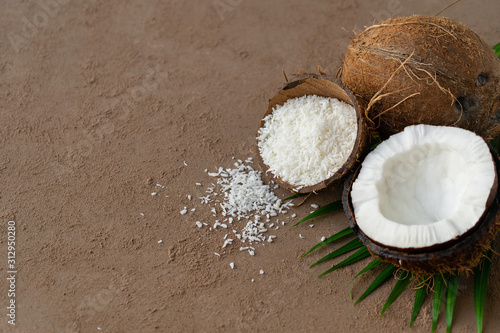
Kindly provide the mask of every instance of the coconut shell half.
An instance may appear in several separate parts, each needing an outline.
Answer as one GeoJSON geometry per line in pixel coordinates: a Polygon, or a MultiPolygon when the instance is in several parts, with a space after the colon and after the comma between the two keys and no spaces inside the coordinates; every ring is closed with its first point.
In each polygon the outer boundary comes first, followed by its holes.
{"type": "Polygon", "coordinates": [[[500,171],[500,162],[495,151],[490,147],[496,169],[497,177],[488,200],[489,205],[478,223],[470,230],[458,238],[445,243],[430,247],[417,249],[400,249],[385,246],[374,241],[364,234],[357,224],[351,199],[351,192],[352,186],[362,166],[349,175],[344,185],[343,204],[350,226],[356,235],[368,249],[372,255],[381,261],[392,264],[419,275],[432,275],[438,272],[468,271],[477,266],[485,255],[486,251],[491,248],[491,243],[500,229],[500,214],[498,214],[500,206],[500,191],[498,191],[498,175],[500,171]]]}
{"type": "MultiPolygon", "coordinates": [[[[344,85],[333,77],[327,75],[315,74],[307,74],[296,77],[293,81],[287,82],[270,100],[266,111],[260,122],[260,128],[264,127],[264,118],[273,112],[273,108],[278,105],[282,105],[289,99],[300,97],[307,95],[315,95],[323,97],[332,97],[349,104],[354,107],[356,113],[357,127],[357,133],[353,149],[343,166],[332,176],[317,183],[312,185],[303,186],[289,183],[274,175],[274,179],[283,186],[292,191],[300,193],[307,193],[317,191],[333,185],[347,175],[366,150],[369,143],[369,136],[367,127],[361,114],[355,97],[344,85]]],[[[258,160],[263,172],[268,172],[269,168],[265,163],[259,153],[258,160]]]]}

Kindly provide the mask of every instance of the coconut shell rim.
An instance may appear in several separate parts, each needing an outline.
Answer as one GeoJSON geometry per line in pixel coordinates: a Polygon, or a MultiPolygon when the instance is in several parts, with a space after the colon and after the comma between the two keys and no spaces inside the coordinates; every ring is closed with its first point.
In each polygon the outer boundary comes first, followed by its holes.
{"type": "Polygon", "coordinates": [[[387,247],[374,241],[365,234],[359,227],[356,222],[352,205],[350,194],[353,183],[362,166],[360,165],[348,176],[345,183],[342,197],[343,207],[348,219],[351,228],[364,245],[367,246],[372,255],[393,260],[404,261],[408,263],[414,263],[418,262],[423,263],[428,266],[434,261],[445,260],[458,253],[462,253],[472,246],[481,244],[483,239],[491,240],[496,233],[497,223],[496,219],[500,208],[500,192],[498,189],[498,175],[500,172],[500,161],[497,154],[488,143],[492,157],[495,164],[496,174],[495,182],[490,193],[491,203],[475,226],[460,236],[447,242],[423,248],[415,249],[387,247]],[[489,237],[488,234],[494,235],[489,237]]]}
{"type": "MultiPolygon", "coordinates": [[[[326,80],[335,84],[345,92],[356,112],[357,128],[357,132],[353,150],[342,166],[330,177],[315,184],[309,185],[295,185],[285,181],[270,171],[270,167],[264,162],[258,147],[259,140],[259,136],[256,137],[258,161],[260,168],[267,174],[269,171],[275,180],[289,190],[296,193],[306,193],[315,192],[326,188],[336,183],[349,173],[355,165],[364,148],[363,142],[368,140],[363,136],[367,136],[368,131],[362,115],[356,98],[352,92],[339,80],[332,76],[324,74],[305,74],[297,76],[292,80],[287,82],[268,102],[268,108],[260,120],[259,125],[259,129],[263,127],[264,123],[263,119],[272,112],[273,107],[279,104],[271,105],[271,101],[278,95],[288,90],[295,88],[311,79],[318,80],[326,80]]],[[[339,98],[332,95],[330,97],[339,98]]],[[[291,98],[299,97],[297,96],[291,98]]]]}

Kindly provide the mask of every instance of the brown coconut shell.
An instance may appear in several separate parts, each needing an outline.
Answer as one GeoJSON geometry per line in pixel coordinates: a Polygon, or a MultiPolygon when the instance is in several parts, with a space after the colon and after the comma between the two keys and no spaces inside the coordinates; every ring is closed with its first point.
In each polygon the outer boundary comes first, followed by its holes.
{"type": "MultiPolygon", "coordinates": [[[[363,117],[360,112],[357,101],[353,94],[340,82],[332,76],[320,74],[305,74],[294,78],[294,80],[287,82],[269,101],[267,110],[261,120],[259,128],[264,126],[263,118],[272,113],[274,107],[278,105],[282,105],[289,99],[299,97],[306,95],[313,95],[336,98],[353,106],[356,113],[358,128],[353,150],[344,164],[333,176],[316,184],[305,186],[291,184],[274,175],[274,179],[283,186],[292,191],[300,193],[305,193],[314,192],[336,184],[346,175],[351,171],[356,162],[360,160],[366,151],[369,144],[369,135],[367,127],[363,117]]],[[[269,166],[265,164],[259,153],[258,158],[259,164],[264,172],[269,171],[269,166]]]]}
{"type": "Polygon", "coordinates": [[[343,206],[350,225],[356,235],[368,249],[372,255],[381,261],[395,265],[418,275],[432,275],[436,273],[463,271],[468,272],[478,265],[490,248],[493,240],[500,229],[500,191],[498,191],[498,175],[500,171],[500,162],[495,151],[490,147],[496,168],[496,177],[487,202],[487,208],[479,221],[472,229],[459,237],[448,242],[425,248],[413,249],[404,249],[385,246],[369,238],[357,225],[351,198],[351,192],[352,186],[362,166],[348,176],[344,186],[343,199],[343,206]]]}
{"type": "Polygon", "coordinates": [[[369,27],[352,40],[344,57],[342,71],[342,82],[369,108],[365,109],[369,127],[377,128],[384,138],[401,131],[408,125],[420,124],[458,126],[475,132],[487,140],[497,137],[500,133],[500,60],[494,51],[482,38],[462,24],[443,17],[431,17],[416,15],[390,19],[369,27]]]}

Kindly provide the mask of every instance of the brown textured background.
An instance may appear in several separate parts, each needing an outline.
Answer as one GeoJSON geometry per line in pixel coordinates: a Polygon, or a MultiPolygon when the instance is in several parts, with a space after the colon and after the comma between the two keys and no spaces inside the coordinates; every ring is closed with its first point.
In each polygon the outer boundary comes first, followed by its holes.
{"type": "MultiPolygon", "coordinates": [[[[390,15],[435,14],[452,1],[415,0],[385,1],[212,0],[206,1],[60,0],[60,6],[50,6],[48,14],[37,1],[1,2],[0,7],[0,214],[1,229],[0,298],[0,332],[97,332],[99,327],[104,332],[430,332],[431,307],[428,299],[412,331],[408,328],[414,292],[406,292],[381,318],[379,314],[392,285],[388,283],[355,307],[348,293],[350,280],[367,262],[316,279],[330,264],[307,269],[325,250],[299,261],[299,256],[323,237],[346,227],[348,219],[341,213],[314,221],[315,227],[281,228],[274,243],[258,250],[255,258],[238,251],[239,243],[220,258],[212,253],[220,249],[223,234],[196,228],[195,220],[214,222],[208,207],[186,199],[187,193],[197,197],[203,193],[194,183],[210,181],[203,169],[217,166],[232,167],[232,156],[244,159],[255,155],[254,140],[258,124],[270,98],[283,83],[282,68],[288,73],[315,71],[317,65],[335,75],[352,32],[390,15]],[[6,235],[8,219],[17,221],[17,327],[7,326],[6,235]],[[168,186],[157,196],[150,196],[156,182],[168,186]],[[178,213],[185,206],[198,209],[183,216],[178,213]],[[236,262],[236,270],[229,269],[230,261],[236,262]]],[[[463,1],[443,14],[464,23],[493,45],[500,42],[499,1],[463,1]]],[[[454,320],[454,332],[475,332],[472,277],[462,279],[454,320]]],[[[496,332],[500,326],[500,264],[498,255],[494,260],[485,317],[486,332],[496,332]]],[[[309,199],[306,205],[293,210],[300,218],[309,212],[311,203],[323,205],[340,197],[337,191],[327,191],[309,199]]],[[[373,275],[353,283],[353,295],[358,297],[373,275]]],[[[445,332],[444,311],[437,330],[445,332]]]]}

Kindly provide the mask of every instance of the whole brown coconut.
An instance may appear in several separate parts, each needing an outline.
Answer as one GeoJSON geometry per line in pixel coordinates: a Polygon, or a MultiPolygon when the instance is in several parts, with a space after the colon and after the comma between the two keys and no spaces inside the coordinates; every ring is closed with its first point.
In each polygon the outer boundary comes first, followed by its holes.
{"type": "Polygon", "coordinates": [[[365,114],[371,127],[377,129],[384,137],[402,131],[407,125],[420,124],[458,126],[475,132],[487,140],[497,137],[500,133],[500,61],[493,49],[480,37],[462,24],[443,17],[411,16],[390,19],[366,29],[352,41],[348,48],[343,62],[342,81],[356,96],[359,104],[365,107],[365,114]]]}

